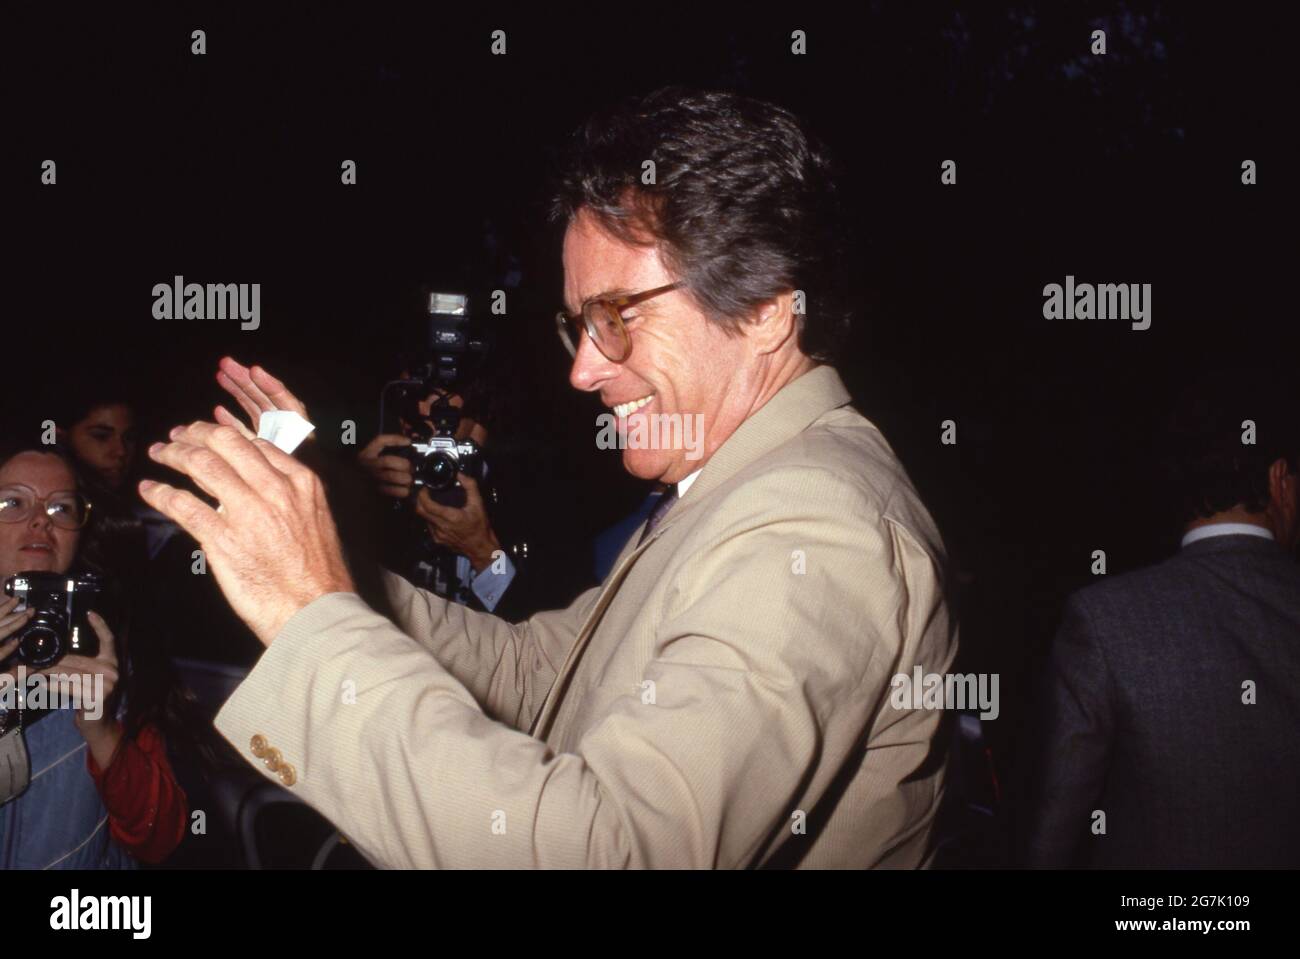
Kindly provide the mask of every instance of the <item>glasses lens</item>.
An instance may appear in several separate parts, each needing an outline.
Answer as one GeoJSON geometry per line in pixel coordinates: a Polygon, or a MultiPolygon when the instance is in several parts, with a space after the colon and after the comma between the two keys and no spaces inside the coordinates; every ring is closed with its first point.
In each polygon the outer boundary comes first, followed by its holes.
{"type": "Polygon", "coordinates": [[[60,528],[72,530],[79,529],[84,526],[88,517],[88,507],[86,501],[79,495],[57,497],[49,502],[46,507],[46,511],[54,525],[60,528]]]}
{"type": "Polygon", "coordinates": [[[626,354],[626,341],[621,320],[616,310],[604,302],[597,301],[587,304],[584,308],[584,319],[588,332],[596,346],[604,356],[612,362],[620,362],[626,354]]]}
{"type": "Polygon", "coordinates": [[[26,491],[14,489],[0,490],[0,522],[20,522],[30,517],[34,503],[34,497],[26,491]]]}
{"type": "Polygon", "coordinates": [[[557,327],[560,339],[571,356],[576,356],[579,341],[581,336],[582,324],[580,319],[570,318],[566,313],[558,313],[557,318],[557,327]]]}

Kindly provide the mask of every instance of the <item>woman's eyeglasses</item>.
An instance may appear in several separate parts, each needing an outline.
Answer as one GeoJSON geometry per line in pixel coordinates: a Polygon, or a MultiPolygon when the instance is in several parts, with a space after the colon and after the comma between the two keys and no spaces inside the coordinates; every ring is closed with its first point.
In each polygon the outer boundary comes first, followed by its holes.
{"type": "Polygon", "coordinates": [[[54,526],[68,530],[77,530],[83,528],[89,519],[91,504],[80,494],[72,492],[56,493],[43,500],[31,488],[21,485],[0,488],[0,523],[17,523],[30,520],[38,508],[44,511],[54,526]]]}

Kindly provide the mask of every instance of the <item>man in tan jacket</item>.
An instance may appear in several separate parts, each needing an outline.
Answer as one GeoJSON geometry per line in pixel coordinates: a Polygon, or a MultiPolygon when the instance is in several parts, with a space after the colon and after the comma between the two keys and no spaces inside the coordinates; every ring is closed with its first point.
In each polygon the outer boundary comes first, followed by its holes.
{"type": "MultiPolygon", "coordinates": [[[[844,315],[835,300],[834,190],[824,153],[783,109],[728,95],[664,90],[594,118],[577,134],[555,210],[568,224],[563,246],[566,306],[557,323],[574,359],[569,380],[610,407],[629,472],[670,486],[643,530],[628,543],[605,582],[561,609],[515,624],[459,607],[389,576],[395,623],[371,610],[355,592],[317,476],[222,412],[219,421],[180,427],[149,455],[187,474],[223,504],[221,512],[166,484],[142,483],[142,496],[194,534],[231,605],[269,648],[217,717],[218,729],[256,765],[332,820],[373,863],[392,867],[914,867],[927,864],[947,753],[938,711],[891,705],[893,676],[947,671],[956,652],[956,632],[943,597],[941,538],[886,440],[858,413],[828,359],[844,315]],[[655,164],[655,184],[642,183],[646,160],[655,164]]],[[[231,389],[249,413],[302,406],[269,373],[236,367],[231,389]]]]}

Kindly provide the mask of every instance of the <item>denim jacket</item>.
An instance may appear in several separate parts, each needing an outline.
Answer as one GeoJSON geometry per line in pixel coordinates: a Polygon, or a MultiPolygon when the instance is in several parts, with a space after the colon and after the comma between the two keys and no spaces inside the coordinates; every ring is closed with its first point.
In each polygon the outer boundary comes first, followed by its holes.
{"type": "Polygon", "coordinates": [[[0,807],[0,869],[112,869],[135,868],[135,860],[111,839],[108,815],[87,768],[87,744],[75,724],[75,710],[61,709],[23,728],[31,766],[29,786],[21,795],[0,807]]]}

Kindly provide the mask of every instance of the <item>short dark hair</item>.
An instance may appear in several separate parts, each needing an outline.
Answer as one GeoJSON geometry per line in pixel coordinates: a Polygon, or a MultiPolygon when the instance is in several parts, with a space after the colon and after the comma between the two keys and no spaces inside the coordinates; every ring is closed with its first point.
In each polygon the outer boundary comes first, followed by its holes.
{"type": "Polygon", "coordinates": [[[1183,523],[1241,506],[1251,512],[1264,512],[1270,500],[1268,472],[1272,464],[1282,459],[1294,473],[1300,465],[1300,433],[1294,391],[1262,369],[1247,370],[1227,369],[1200,376],[1177,398],[1162,439],[1165,477],[1173,487],[1183,523]],[[1243,443],[1247,420],[1254,424],[1254,443],[1243,443]]]}
{"type": "Polygon", "coordinates": [[[52,407],[56,415],[56,423],[61,429],[68,430],[84,420],[97,410],[118,405],[126,405],[135,416],[139,408],[138,387],[124,374],[107,374],[93,378],[75,377],[62,384],[52,407]]]}
{"type": "Polygon", "coordinates": [[[828,153],[791,112],[772,104],[726,92],[697,92],[669,86],[595,114],[575,132],[561,166],[551,219],[569,222],[585,207],[615,238],[637,245],[657,244],[666,266],[682,281],[708,318],[728,331],[738,331],[741,318],[784,291],[803,290],[806,310],[799,318],[799,346],[810,358],[829,363],[847,336],[850,314],[839,286],[847,241],[832,161],[828,153]],[[655,183],[642,183],[644,161],[654,161],[655,183]]]}

